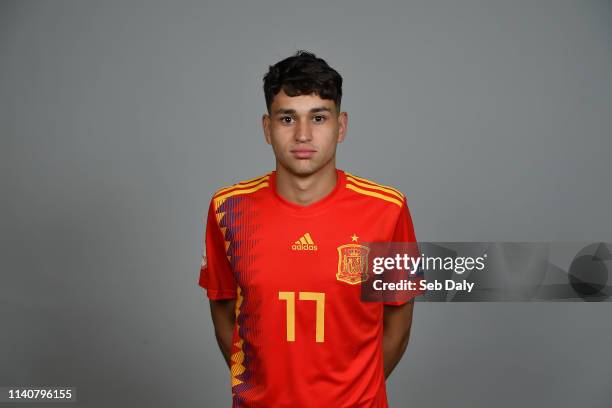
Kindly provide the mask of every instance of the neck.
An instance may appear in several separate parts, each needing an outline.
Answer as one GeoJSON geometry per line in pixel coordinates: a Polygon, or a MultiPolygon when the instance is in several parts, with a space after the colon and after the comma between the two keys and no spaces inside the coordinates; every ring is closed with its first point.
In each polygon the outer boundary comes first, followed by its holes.
{"type": "Polygon", "coordinates": [[[277,164],[276,175],[276,190],[279,195],[288,201],[305,207],[322,199],[332,192],[336,185],[337,181],[337,175],[335,166],[335,162],[330,162],[330,165],[326,166],[317,172],[310,175],[304,176],[295,175],[283,167],[277,164]]]}

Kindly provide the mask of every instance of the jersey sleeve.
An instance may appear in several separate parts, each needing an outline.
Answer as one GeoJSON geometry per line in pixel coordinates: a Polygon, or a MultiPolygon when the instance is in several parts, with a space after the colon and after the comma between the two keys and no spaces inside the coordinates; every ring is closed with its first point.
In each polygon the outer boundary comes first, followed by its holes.
{"type": "Polygon", "coordinates": [[[206,289],[208,298],[212,300],[231,299],[236,298],[236,284],[232,268],[226,254],[226,249],[225,240],[215,214],[214,200],[211,200],[207,218],[204,245],[202,256],[202,261],[200,269],[199,286],[206,289]]]}
{"type": "MultiPolygon", "coordinates": [[[[408,243],[413,242],[416,244],[410,249],[415,253],[411,255],[416,257],[420,255],[419,252],[411,216],[407,203],[406,198],[404,197],[398,219],[395,228],[392,240],[392,242],[399,243],[408,243]]],[[[401,300],[393,301],[386,301],[382,303],[385,305],[399,306],[406,303],[425,291],[418,289],[410,292],[408,296],[403,295],[401,300]]],[[[417,273],[410,279],[417,282],[417,289],[419,286],[419,282],[423,277],[417,273]]]]}
{"type": "Polygon", "coordinates": [[[393,242],[416,242],[416,239],[412,222],[412,219],[408,207],[407,203],[406,198],[404,198],[402,204],[399,216],[396,224],[393,238],[393,242]]]}

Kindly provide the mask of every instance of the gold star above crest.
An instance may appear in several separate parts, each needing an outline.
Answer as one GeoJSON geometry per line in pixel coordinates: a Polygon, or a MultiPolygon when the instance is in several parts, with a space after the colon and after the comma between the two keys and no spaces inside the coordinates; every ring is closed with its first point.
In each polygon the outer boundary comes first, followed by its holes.
{"type": "Polygon", "coordinates": [[[351,236],[352,242],[357,242],[359,237],[355,234],[354,234],[351,236]]]}

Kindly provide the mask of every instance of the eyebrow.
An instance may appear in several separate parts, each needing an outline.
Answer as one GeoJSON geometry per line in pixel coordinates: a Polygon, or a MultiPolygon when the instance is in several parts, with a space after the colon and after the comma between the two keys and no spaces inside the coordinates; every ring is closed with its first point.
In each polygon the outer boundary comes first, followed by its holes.
{"type": "MultiPolygon", "coordinates": [[[[280,114],[295,114],[297,110],[293,109],[288,109],[280,108],[273,113],[277,115],[280,114]]],[[[310,109],[310,113],[328,112],[332,112],[330,108],[326,107],[317,107],[310,109]]]]}

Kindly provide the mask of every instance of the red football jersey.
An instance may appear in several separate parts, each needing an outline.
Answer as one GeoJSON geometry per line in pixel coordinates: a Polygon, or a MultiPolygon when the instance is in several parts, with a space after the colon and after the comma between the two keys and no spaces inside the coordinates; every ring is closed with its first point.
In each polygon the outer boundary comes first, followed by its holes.
{"type": "Polygon", "coordinates": [[[205,251],[199,281],[210,299],[236,299],[231,368],[233,407],[292,408],[332,407],[337,408],[387,408],[382,346],[384,304],[400,304],[404,302],[363,302],[360,298],[363,252],[362,242],[416,242],[413,227],[405,198],[398,190],[337,170],[337,186],[324,199],[307,206],[300,206],[283,199],[275,190],[275,172],[219,190],[212,199],[208,214],[205,251]]]}

